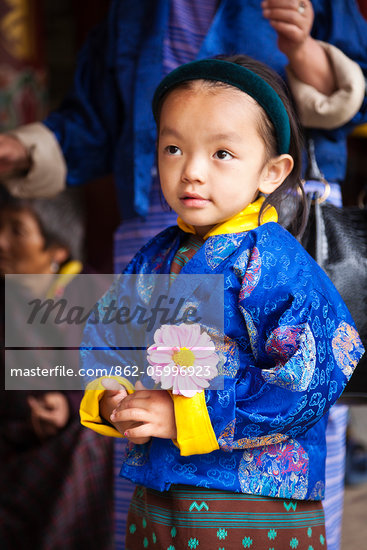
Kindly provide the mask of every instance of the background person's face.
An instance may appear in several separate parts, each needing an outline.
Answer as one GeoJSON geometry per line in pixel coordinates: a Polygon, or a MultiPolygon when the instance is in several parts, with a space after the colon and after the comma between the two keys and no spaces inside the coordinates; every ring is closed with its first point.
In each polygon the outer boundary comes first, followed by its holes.
{"type": "Polygon", "coordinates": [[[52,253],[52,249],[45,249],[45,240],[42,234],[37,220],[33,214],[27,209],[19,209],[5,208],[0,211],[0,274],[42,274],[51,273],[52,253]]]}

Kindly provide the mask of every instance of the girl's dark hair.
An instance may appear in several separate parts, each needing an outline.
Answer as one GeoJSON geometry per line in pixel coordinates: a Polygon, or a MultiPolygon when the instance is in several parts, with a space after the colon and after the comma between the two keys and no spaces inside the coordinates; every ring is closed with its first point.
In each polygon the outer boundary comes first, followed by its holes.
{"type": "MultiPolygon", "coordinates": [[[[299,121],[294,104],[284,80],[272,69],[263,63],[245,55],[237,55],[229,57],[218,56],[219,59],[238,64],[256,73],[274,89],[282,101],[288,114],[291,132],[289,152],[294,161],[293,170],[278,188],[266,197],[259,214],[260,218],[266,208],[270,206],[275,207],[279,215],[279,221],[289,229],[296,236],[302,235],[307,221],[307,204],[301,177],[302,163],[303,135],[302,128],[299,121]]],[[[265,142],[268,159],[277,155],[277,142],[274,127],[264,110],[260,107],[263,114],[260,124],[260,130],[265,142]]]]}
{"type": "MultiPolygon", "coordinates": [[[[289,152],[294,161],[294,166],[292,171],[280,186],[273,192],[266,197],[259,214],[259,223],[266,208],[273,206],[277,210],[280,223],[285,226],[296,236],[302,235],[307,221],[307,210],[306,199],[301,178],[303,138],[302,129],[293,102],[283,79],[272,69],[263,63],[245,55],[221,56],[215,58],[237,64],[246,68],[257,74],[272,87],[281,99],[288,114],[291,132],[289,152]]],[[[259,121],[259,131],[265,142],[266,151],[268,158],[278,156],[277,147],[277,141],[274,127],[267,114],[259,104],[262,115],[259,121]]],[[[232,88],[230,84],[219,81],[209,80],[203,77],[206,86],[232,88]]],[[[196,80],[189,80],[172,87],[169,91],[180,88],[190,88],[196,80]]],[[[158,127],[160,111],[166,96],[163,96],[158,109],[158,127]]]]}
{"type": "Polygon", "coordinates": [[[52,198],[43,199],[37,198],[20,198],[14,197],[0,184],[0,212],[5,209],[22,210],[28,210],[36,219],[45,242],[45,249],[55,245],[65,247],[69,252],[69,256],[65,262],[72,260],[83,260],[84,232],[84,219],[83,210],[78,190],[67,190],[52,198]]]}

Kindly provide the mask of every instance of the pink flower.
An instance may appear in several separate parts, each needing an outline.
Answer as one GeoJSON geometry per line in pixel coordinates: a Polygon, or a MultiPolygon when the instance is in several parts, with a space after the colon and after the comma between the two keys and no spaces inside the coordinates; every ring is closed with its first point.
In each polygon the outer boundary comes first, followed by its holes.
{"type": "Polygon", "coordinates": [[[206,331],[202,332],[199,324],[183,324],[177,325],[162,325],[154,334],[154,344],[148,348],[147,358],[150,365],[147,369],[147,373],[151,376],[156,383],[160,383],[162,389],[172,389],[172,394],[179,394],[187,397],[191,397],[209,386],[209,381],[217,376],[218,372],[216,367],[219,358],[215,351],[215,346],[206,331]]]}

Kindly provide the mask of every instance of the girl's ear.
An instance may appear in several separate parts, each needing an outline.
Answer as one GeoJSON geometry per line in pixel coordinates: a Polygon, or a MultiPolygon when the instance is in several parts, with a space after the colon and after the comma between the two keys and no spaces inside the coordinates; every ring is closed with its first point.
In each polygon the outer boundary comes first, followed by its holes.
{"type": "Polygon", "coordinates": [[[280,186],[293,169],[294,163],[293,158],[288,154],[283,154],[279,156],[271,158],[266,164],[262,171],[260,180],[259,191],[265,194],[271,194],[276,188],[280,186]]]}

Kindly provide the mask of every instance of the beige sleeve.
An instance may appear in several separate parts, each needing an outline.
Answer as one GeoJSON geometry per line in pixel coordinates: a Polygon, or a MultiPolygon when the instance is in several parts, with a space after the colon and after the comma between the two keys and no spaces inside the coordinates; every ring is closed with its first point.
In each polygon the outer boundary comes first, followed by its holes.
{"type": "Polygon", "coordinates": [[[332,95],[326,96],[311,86],[302,82],[297,78],[289,67],[286,68],[289,85],[298,108],[298,112],[302,123],[306,127],[333,129],[343,125],[353,118],[358,111],[363,101],[366,91],[366,82],[362,71],[358,64],[346,56],[341,50],[330,44],[318,41],[326,52],[333,68],[338,88],[332,95]]]}
{"type": "Polygon", "coordinates": [[[8,133],[21,141],[29,151],[32,159],[32,164],[31,168],[26,175],[3,178],[2,182],[8,189],[11,194],[17,197],[24,198],[47,198],[55,195],[62,191],[66,186],[66,176],[67,170],[65,161],[60,147],[54,135],[44,124],[38,122],[19,127],[8,133]]]}

